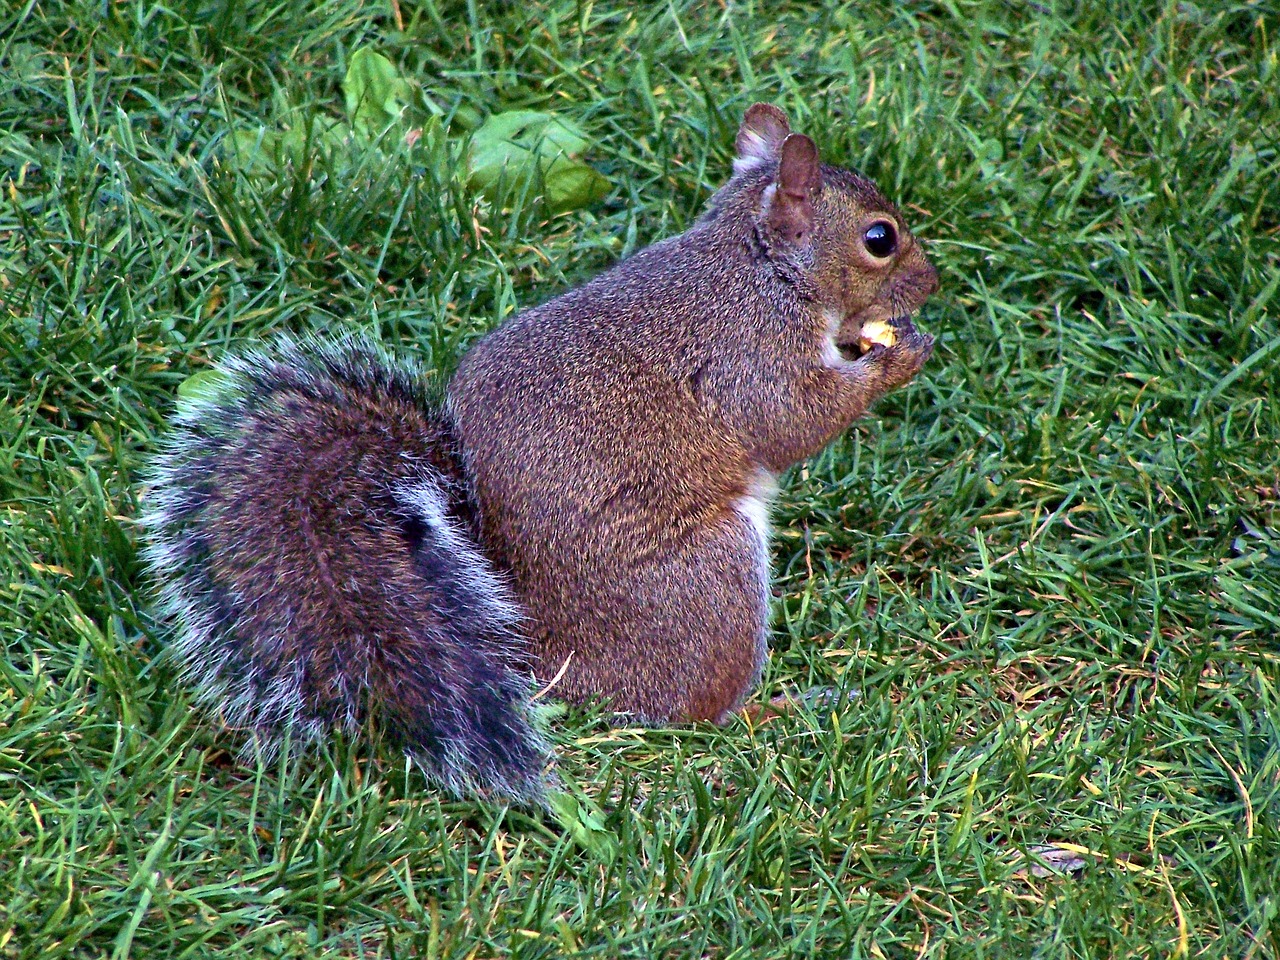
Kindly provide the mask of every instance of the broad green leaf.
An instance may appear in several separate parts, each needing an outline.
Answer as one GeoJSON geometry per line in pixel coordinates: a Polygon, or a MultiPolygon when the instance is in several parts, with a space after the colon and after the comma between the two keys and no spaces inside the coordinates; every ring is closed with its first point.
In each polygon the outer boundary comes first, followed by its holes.
{"type": "Polygon", "coordinates": [[[561,159],[554,163],[544,176],[546,200],[551,212],[560,212],[587,207],[608,195],[611,186],[607,179],[592,167],[582,162],[561,159]]]}
{"type": "Polygon", "coordinates": [[[369,47],[352,53],[342,85],[348,121],[317,114],[306,116],[302,110],[285,110],[278,127],[233,131],[228,139],[232,154],[244,172],[259,175],[274,175],[287,165],[297,166],[317,157],[332,159],[351,154],[358,140],[361,146],[378,145],[381,137],[393,128],[396,140],[413,144],[425,136],[435,136],[442,127],[437,117],[429,117],[420,129],[410,131],[407,114],[414,100],[414,84],[402,76],[392,62],[369,47]]]}
{"type": "Polygon", "coordinates": [[[520,110],[496,114],[487,119],[471,138],[469,183],[491,198],[496,194],[499,184],[505,182],[511,189],[521,189],[536,173],[542,173],[547,207],[554,212],[579,208],[601,199],[609,190],[609,182],[591,167],[575,157],[589,146],[585,133],[572,121],[547,112],[520,110]]]}
{"type": "Polygon", "coordinates": [[[391,126],[401,122],[407,109],[413,98],[413,86],[400,73],[390,60],[370,48],[366,47],[353,52],[343,84],[346,112],[357,134],[368,137],[378,137],[391,126]]]}
{"type": "Polygon", "coordinates": [[[329,118],[315,117],[281,130],[263,128],[233,131],[229,137],[232,152],[242,171],[252,174],[274,174],[289,164],[300,165],[310,157],[329,157],[351,139],[351,132],[347,124],[329,118]]]}
{"type": "Polygon", "coordinates": [[[580,127],[572,121],[547,112],[526,110],[516,110],[495,114],[489,117],[473,135],[472,150],[484,156],[486,151],[500,149],[507,144],[515,144],[527,150],[537,149],[540,154],[553,156],[558,153],[577,154],[586,149],[589,142],[580,127]]]}
{"type": "Polygon", "coordinates": [[[547,797],[548,806],[556,821],[579,847],[606,863],[614,861],[618,853],[618,840],[605,825],[603,810],[577,786],[564,785],[561,789],[550,791],[547,797]]]}
{"type": "Polygon", "coordinates": [[[185,401],[203,401],[215,399],[229,382],[229,376],[225,371],[218,369],[207,369],[195,373],[183,380],[177,387],[177,395],[185,401]]]}
{"type": "Polygon", "coordinates": [[[240,169],[247,173],[266,173],[274,171],[279,165],[279,132],[260,127],[256,129],[240,130],[233,131],[228,135],[226,143],[230,145],[230,151],[240,169]]]}

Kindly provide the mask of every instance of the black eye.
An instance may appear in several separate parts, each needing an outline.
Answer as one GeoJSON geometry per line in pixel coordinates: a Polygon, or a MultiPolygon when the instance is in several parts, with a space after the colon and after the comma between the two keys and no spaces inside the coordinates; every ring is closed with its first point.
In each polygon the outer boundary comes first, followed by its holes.
{"type": "Polygon", "coordinates": [[[893,255],[897,248],[897,235],[893,224],[886,221],[877,221],[867,228],[863,237],[865,248],[874,257],[878,259],[884,259],[893,255]]]}

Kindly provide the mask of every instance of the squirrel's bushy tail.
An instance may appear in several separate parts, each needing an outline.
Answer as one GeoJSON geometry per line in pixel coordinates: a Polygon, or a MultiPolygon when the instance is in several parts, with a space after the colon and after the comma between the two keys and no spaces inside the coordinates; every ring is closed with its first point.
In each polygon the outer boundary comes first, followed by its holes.
{"type": "Polygon", "coordinates": [[[259,743],[275,750],[288,730],[299,741],[313,740],[335,725],[354,731],[372,721],[416,760],[428,776],[455,793],[494,793],[528,802],[540,799],[547,752],[532,717],[528,682],[519,671],[519,611],[507,588],[474,543],[474,517],[447,412],[415,368],[364,342],[284,341],[267,353],[252,353],[228,361],[202,397],[181,402],[171,436],[152,469],[143,522],[150,539],[143,553],[159,584],[161,605],[177,625],[176,651],[186,675],[229,724],[250,728],[259,743]]]}

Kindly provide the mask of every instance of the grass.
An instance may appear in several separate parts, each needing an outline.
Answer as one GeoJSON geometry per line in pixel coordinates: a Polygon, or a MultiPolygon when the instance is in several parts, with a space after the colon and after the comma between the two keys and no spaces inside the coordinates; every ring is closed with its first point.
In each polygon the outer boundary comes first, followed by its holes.
{"type": "Polygon", "coordinates": [[[0,13],[0,626],[0,956],[7,957],[1022,957],[1280,957],[1280,248],[1280,19],[1267,3],[994,4],[571,4],[134,2],[27,0],[0,13]],[[610,862],[537,815],[438,797],[392,754],[359,741],[261,770],[237,765],[234,739],[195,709],[165,660],[137,560],[138,475],[182,380],[231,348],[281,330],[366,328],[445,373],[465,345],[516,306],[545,298],[643,244],[685,228],[727,170],[737,118],[755,98],[779,102],[832,160],[864,169],[902,203],[944,278],[923,322],[940,344],[923,376],[784,483],[774,544],[778,605],[766,691],[826,684],[858,688],[857,699],[759,728],[620,730],[588,711],[568,711],[555,726],[562,773],[598,802],[620,853],[610,862]],[[341,80],[352,51],[374,44],[444,112],[445,135],[415,147],[326,152],[317,141],[270,177],[238,169],[227,148],[231,134],[343,116],[341,80]],[[590,159],[615,187],[603,204],[549,219],[527,192],[485,205],[466,187],[465,126],[496,110],[556,109],[590,131],[590,159]],[[1080,869],[1041,877],[1027,859],[1044,844],[1084,851],[1080,869]]]}

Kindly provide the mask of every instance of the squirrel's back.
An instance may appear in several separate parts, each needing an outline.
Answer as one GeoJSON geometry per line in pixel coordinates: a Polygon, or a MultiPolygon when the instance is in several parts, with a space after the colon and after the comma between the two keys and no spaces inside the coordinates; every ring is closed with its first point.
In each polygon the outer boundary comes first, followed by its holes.
{"type": "Polygon", "coordinates": [[[233,725],[250,728],[270,752],[289,730],[296,740],[313,740],[335,725],[354,731],[372,721],[416,759],[429,776],[456,792],[492,791],[527,800],[540,794],[546,751],[530,719],[527,684],[512,661],[522,651],[517,603],[472,540],[474,511],[461,478],[451,421],[416,369],[364,343],[284,342],[267,355],[253,354],[229,360],[208,396],[186,402],[175,419],[177,427],[155,464],[144,523],[151,531],[147,557],[161,586],[163,604],[180,626],[176,649],[184,672],[233,725]]]}

